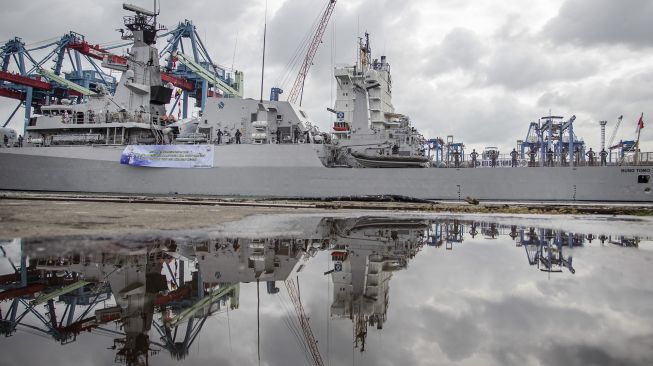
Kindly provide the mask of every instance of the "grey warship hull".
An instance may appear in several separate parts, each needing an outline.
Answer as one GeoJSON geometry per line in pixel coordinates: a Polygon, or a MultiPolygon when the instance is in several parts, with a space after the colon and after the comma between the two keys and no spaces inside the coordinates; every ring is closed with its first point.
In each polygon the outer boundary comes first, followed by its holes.
{"type": "Polygon", "coordinates": [[[388,195],[402,195],[421,199],[444,200],[457,200],[471,197],[481,200],[515,200],[629,202],[653,202],[651,181],[641,182],[641,176],[651,175],[651,166],[618,166],[487,168],[404,168],[399,170],[390,168],[327,168],[320,161],[317,151],[322,145],[302,144],[268,144],[264,145],[218,145],[215,149],[214,167],[202,169],[132,167],[118,163],[123,146],[82,147],[30,147],[0,150],[0,190],[11,190],[169,195],[170,194],[228,196],[303,198],[323,198],[345,196],[388,195]]]}

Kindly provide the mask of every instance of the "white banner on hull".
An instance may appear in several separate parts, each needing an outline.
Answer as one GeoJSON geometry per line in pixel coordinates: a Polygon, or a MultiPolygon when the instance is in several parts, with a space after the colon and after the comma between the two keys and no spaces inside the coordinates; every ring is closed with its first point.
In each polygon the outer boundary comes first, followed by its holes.
{"type": "Polygon", "coordinates": [[[214,145],[128,145],[121,154],[120,163],[127,165],[142,167],[184,168],[212,168],[214,157],[214,145]]]}

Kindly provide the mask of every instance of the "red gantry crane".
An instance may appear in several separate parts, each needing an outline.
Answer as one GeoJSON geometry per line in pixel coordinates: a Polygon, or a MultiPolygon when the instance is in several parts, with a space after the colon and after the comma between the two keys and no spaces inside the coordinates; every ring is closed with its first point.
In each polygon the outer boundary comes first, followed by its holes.
{"type": "Polygon", "coordinates": [[[337,0],[330,0],[321,18],[315,33],[313,36],[306,55],[289,95],[287,100],[292,103],[296,103],[299,97],[299,103],[301,106],[305,80],[309,70],[312,65],[314,57],[321,42],[322,42],[322,38],[334,9],[337,0]]]}

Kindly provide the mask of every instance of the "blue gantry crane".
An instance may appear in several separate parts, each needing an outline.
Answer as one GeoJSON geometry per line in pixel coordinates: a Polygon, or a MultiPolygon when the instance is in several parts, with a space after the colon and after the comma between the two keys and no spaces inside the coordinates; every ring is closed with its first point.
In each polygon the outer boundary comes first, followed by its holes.
{"type": "Polygon", "coordinates": [[[563,117],[550,115],[541,118],[539,122],[531,122],[526,137],[520,145],[520,155],[521,159],[526,159],[530,150],[538,153],[537,165],[544,166],[547,159],[547,154],[549,151],[553,152],[552,160],[558,165],[562,165],[574,164],[584,160],[585,156],[585,142],[577,138],[573,130],[574,122],[577,116],[573,115],[566,122],[563,117]]]}
{"type": "Polygon", "coordinates": [[[181,100],[182,115],[185,119],[188,114],[188,96],[196,98],[196,104],[203,112],[207,97],[216,96],[218,90],[225,97],[232,97],[241,98],[243,94],[243,72],[235,70],[228,72],[225,68],[215,64],[198,34],[195,26],[189,19],[179,23],[175,29],[161,36],[168,37],[166,45],[162,47],[159,53],[167,74],[185,80],[190,84],[181,89],[183,93],[177,93],[170,113],[173,114],[181,100]]]}
{"type": "Polygon", "coordinates": [[[25,125],[30,121],[32,111],[31,107],[36,107],[49,104],[57,99],[65,98],[79,101],[85,96],[94,94],[94,90],[98,89],[98,85],[103,84],[109,92],[115,90],[116,79],[102,70],[93,59],[98,51],[95,46],[89,45],[80,34],[71,31],[58,39],[28,48],[20,37],[14,37],[0,47],[0,96],[18,100],[18,104],[3,124],[4,128],[21,107],[25,106],[25,125]],[[45,56],[37,59],[34,55],[36,51],[48,50],[45,56]],[[67,59],[70,63],[70,71],[62,72],[67,59]],[[90,65],[92,69],[84,69],[84,65],[90,65]]]}

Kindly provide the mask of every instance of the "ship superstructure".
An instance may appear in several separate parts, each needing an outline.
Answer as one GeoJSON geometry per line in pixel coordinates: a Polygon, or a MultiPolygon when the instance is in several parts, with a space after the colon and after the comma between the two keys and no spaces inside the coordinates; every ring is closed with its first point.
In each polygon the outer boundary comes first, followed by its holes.
{"type": "Polygon", "coordinates": [[[325,160],[326,165],[333,165],[359,167],[427,167],[429,159],[425,156],[424,137],[412,127],[408,116],[396,113],[392,101],[392,81],[390,67],[385,55],[373,60],[369,37],[367,33],[359,41],[358,64],[335,68],[334,73],[337,84],[337,96],[333,112],[337,115],[332,132],[338,137],[330,148],[325,160]]]}
{"type": "Polygon", "coordinates": [[[158,51],[155,46],[157,33],[164,28],[157,24],[155,13],[136,7],[125,6],[127,10],[133,11],[134,15],[124,17],[123,39],[133,40],[133,46],[127,51],[128,57],[117,57],[105,56],[101,66],[122,73],[114,94],[110,94],[103,84],[97,85],[97,91],[83,90],[86,101],[76,104],[70,99],[62,99],[59,103],[41,106],[38,113],[33,114],[26,129],[26,143],[39,146],[89,144],[124,144],[171,143],[170,129],[165,129],[172,121],[167,115],[165,106],[170,100],[173,90],[172,84],[162,82],[158,51]]]}
{"type": "Polygon", "coordinates": [[[304,110],[292,103],[285,101],[261,101],[252,99],[228,98],[208,98],[207,107],[202,116],[179,127],[180,132],[175,141],[180,143],[188,141],[218,144],[237,144],[236,134],[239,133],[238,143],[243,144],[282,144],[305,143],[322,143],[324,137],[320,132],[304,110]]]}

